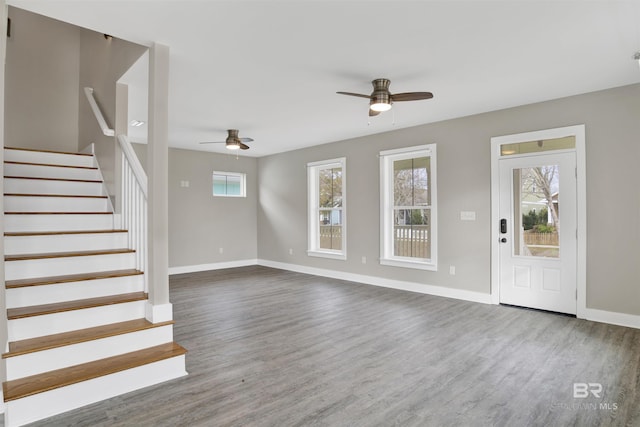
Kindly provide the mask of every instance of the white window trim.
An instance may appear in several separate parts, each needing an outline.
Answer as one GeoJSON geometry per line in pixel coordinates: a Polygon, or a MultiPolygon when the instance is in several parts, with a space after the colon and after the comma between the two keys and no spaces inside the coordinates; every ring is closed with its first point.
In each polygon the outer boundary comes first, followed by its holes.
{"type": "Polygon", "coordinates": [[[347,260],[347,225],[346,164],[346,157],[321,161],[307,163],[308,192],[308,246],[307,255],[317,257],[341,260],[347,260]],[[342,167],[342,250],[319,249],[319,227],[317,214],[319,209],[318,200],[319,171],[322,169],[332,168],[333,167],[342,167]]]}
{"type": "Polygon", "coordinates": [[[380,245],[380,264],[390,266],[409,268],[433,271],[437,271],[437,191],[437,168],[436,143],[383,151],[379,152],[380,162],[380,245]],[[431,233],[430,237],[431,245],[431,259],[421,259],[405,257],[398,257],[393,255],[393,193],[392,170],[394,161],[425,156],[430,156],[430,170],[431,213],[431,233]]]}
{"type": "Polygon", "coordinates": [[[212,175],[212,184],[214,175],[236,176],[240,177],[241,185],[241,194],[237,195],[224,194],[215,194],[213,191],[213,184],[212,187],[212,193],[214,197],[246,198],[246,173],[229,172],[217,171],[213,171],[212,175]]]}

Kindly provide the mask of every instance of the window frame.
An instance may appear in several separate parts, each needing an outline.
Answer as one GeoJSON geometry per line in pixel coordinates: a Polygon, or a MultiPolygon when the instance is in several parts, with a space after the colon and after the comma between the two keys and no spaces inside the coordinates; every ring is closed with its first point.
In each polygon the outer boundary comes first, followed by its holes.
{"type": "Polygon", "coordinates": [[[434,271],[438,271],[437,258],[437,157],[436,143],[382,151],[378,154],[380,158],[380,258],[379,263],[383,265],[434,271]],[[418,158],[430,157],[430,170],[428,187],[430,192],[430,234],[429,238],[431,259],[423,258],[399,257],[394,255],[393,223],[394,219],[394,196],[393,165],[395,161],[418,158]]]}
{"type": "MultiPolygon", "coordinates": [[[[213,197],[219,197],[242,198],[246,198],[246,173],[235,172],[212,171],[212,193],[213,197]],[[240,178],[240,194],[215,194],[215,175],[222,175],[227,177],[231,176],[240,178]]],[[[228,182],[224,188],[227,189],[228,186],[228,182]]]]}
{"type": "Polygon", "coordinates": [[[346,157],[307,163],[307,184],[308,206],[308,246],[307,255],[317,257],[341,260],[347,260],[347,211],[346,174],[346,157]],[[319,174],[321,170],[336,168],[340,167],[342,171],[342,205],[339,209],[343,212],[341,216],[342,222],[341,226],[342,240],[341,250],[324,249],[320,248],[320,225],[318,220],[320,212],[319,201],[319,174]]]}

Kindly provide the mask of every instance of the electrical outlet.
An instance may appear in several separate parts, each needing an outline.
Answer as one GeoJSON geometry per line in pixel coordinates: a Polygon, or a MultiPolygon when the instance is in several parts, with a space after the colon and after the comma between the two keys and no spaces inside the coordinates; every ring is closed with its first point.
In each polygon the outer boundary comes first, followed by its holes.
{"type": "Polygon", "coordinates": [[[224,253],[224,248],[222,247],[219,248],[219,253],[222,254],[224,253]]]}
{"type": "Polygon", "coordinates": [[[451,275],[455,275],[456,273],[456,267],[452,265],[450,265],[449,268],[449,274],[451,275]]]}
{"type": "Polygon", "coordinates": [[[293,249],[291,248],[289,248],[289,255],[293,255],[293,249]]]}
{"type": "Polygon", "coordinates": [[[366,264],[367,261],[366,256],[362,256],[362,259],[361,260],[362,264],[366,264]]]}

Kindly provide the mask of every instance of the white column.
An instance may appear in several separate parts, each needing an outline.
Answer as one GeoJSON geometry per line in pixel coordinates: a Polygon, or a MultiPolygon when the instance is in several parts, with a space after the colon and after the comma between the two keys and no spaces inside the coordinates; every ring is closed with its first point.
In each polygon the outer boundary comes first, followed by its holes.
{"type": "Polygon", "coordinates": [[[169,47],[155,43],[150,47],[149,64],[148,131],[147,161],[148,185],[148,260],[149,298],[145,317],[150,321],[156,323],[172,319],[172,307],[169,301],[168,258],[168,112],[169,68],[169,47]]]}

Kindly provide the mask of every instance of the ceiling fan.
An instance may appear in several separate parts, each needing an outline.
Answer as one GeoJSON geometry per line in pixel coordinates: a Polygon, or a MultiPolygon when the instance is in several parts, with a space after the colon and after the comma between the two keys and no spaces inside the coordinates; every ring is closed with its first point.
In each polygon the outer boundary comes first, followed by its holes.
{"type": "Polygon", "coordinates": [[[376,116],[382,112],[387,111],[391,108],[393,102],[424,100],[433,98],[433,94],[430,92],[410,92],[393,94],[389,92],[390,80],[388,79],[380,78],[372,81],[373,88],[373,92],[369,95],[338,91],[337,93],[345,95],[366,98],[370,100],[369,116],[376,116]]]}
{"type": "Polygon", "coordinates": [[[228,136],[225,141],[213,141],[215,142],[208,141],[204,142],[200,142],[200,144],[204,144],[225,143],[227,149],[234,150],[240,149],[245,150],[249,149],[250,147],[243,143],[255,141],[251,138],[239,138],[238,133],[240,132],[236,129],[228,129],[228,136]]]}

